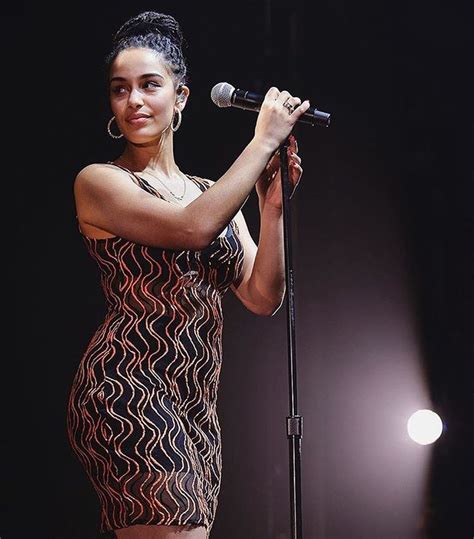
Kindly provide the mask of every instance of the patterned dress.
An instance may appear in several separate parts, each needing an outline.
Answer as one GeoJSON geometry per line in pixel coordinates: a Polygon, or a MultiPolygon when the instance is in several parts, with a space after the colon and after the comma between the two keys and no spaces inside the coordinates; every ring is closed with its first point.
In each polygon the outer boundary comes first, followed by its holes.
{"type": "MultiPolygon", "coordinates": [[[[70,443],[100,498],[101,508],[101,533],[137,524],[158,525],[205,525],[209,535],[215,517],[221,478],[221,438],[216,406],[222,355],[223,316],[221,302],[223,295],[238,276],[242,268],[243,254],[236,223],[231,221],[224,237],[217,238],[205,249],[198,251],[178,251],[141,245],[120,237],[93,239],[83,236],[89,252],[98,265],[107,306],[107,316],[90,341],[72,382],[67,409],[67,427],[70,443]]],[[[142,178],[130,173],[140,187],[157,196],[158,192],[142,178]]],[[[188,176],[203,192],[209,185],[204,179],[188,176]]]]}

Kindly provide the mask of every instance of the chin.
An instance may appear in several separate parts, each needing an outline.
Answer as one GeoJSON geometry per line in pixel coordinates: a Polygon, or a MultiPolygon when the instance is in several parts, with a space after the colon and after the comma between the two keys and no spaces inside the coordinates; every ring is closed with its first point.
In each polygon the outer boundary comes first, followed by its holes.
{"type": "Polygon", "coordinates": [[[127,136],[127,139],[130,143],[138,145],[156,144],[161,138],[164,134],[164,130],[159,132],[147,133],[132,133],[127,136]]]}

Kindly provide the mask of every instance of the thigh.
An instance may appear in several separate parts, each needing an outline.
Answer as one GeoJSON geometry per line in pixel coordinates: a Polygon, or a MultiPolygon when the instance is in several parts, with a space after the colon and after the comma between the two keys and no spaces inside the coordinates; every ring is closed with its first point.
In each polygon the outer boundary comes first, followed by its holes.
{"type": "Polygon", "coordinates": [[[137,525],[115,530],[116,538],[119,539],[207,539],[207,532],[205,527],[201,526],[188,525],[180,526],[169,526],[137,525]]]}

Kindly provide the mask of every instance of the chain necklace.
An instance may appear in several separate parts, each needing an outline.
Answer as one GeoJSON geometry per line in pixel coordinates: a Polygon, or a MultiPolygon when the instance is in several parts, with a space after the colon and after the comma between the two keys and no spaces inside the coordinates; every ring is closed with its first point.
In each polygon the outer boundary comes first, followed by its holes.
{"type": "Polygon", "coordinates": [[[147,174],[148,174],[158,180],[161,184],[174,198],[178,200],[182,200],[184,198],[186,191],[187,183],[184,177],[181,177],[184,187],[182,195],[177,195],[171,191],[167,185],[157,176],[153,174],[146,170],[147,174]]]}

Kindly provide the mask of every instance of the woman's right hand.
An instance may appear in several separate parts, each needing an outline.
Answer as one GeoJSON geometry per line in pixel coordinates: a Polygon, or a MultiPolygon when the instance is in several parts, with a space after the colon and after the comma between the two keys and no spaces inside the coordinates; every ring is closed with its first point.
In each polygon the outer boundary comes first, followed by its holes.
{"type": "Polygon", "coordinates": [[[280,92],[277,87],[272,87],[267,91],[262,104],[257,119],[254,138],[258,143],[263,145],[267,150],[273,152],[286,140],[300,116],[306,112],[310,106],[309,100],[305,100],[302,104],[299,97],[293,97],[288,91],[284,90],[280,92]]]}

